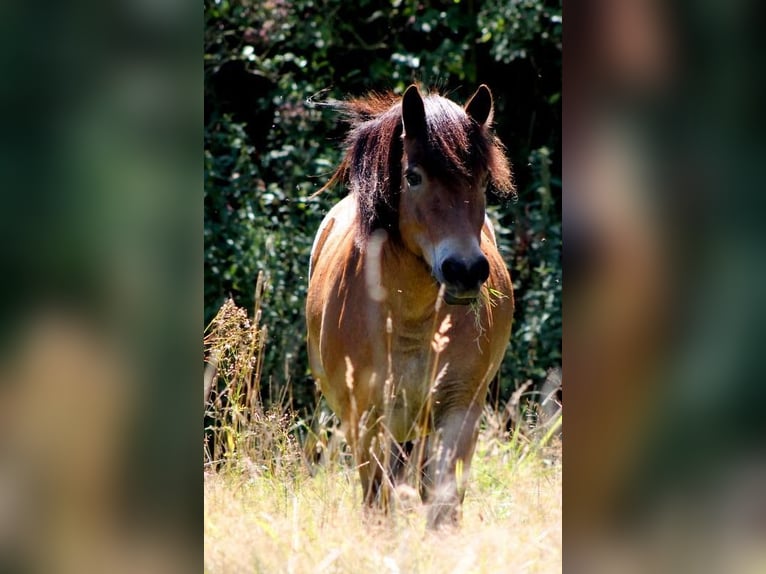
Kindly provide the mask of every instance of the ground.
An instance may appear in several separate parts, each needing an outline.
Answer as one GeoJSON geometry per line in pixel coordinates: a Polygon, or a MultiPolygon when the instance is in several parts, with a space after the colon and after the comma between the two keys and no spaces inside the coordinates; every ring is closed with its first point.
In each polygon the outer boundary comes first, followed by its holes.
{"type": "Polygon", "coordinates": [[[286,470],[271,471],[248,464],[205,474],[205,572],[321,573],[393,573],[504,572],[560,572],[562,568],[561,531],[561,451],[559,442],[545,448],[527,448],[496,440],[481,440],[471,470],[460,528],[433,532],[425,530],[425,515],[418,503],[409,509],[402,503],[387,517],[361,510],[361,491],[355,471],[337,465],[319,469],[314,475],[286,470]]]}

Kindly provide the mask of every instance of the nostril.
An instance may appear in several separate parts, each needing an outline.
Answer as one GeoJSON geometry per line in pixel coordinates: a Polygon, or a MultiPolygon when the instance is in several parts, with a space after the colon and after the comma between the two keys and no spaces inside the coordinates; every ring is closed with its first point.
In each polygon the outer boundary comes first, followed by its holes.
{"type": "Polygon", "coordinates": [[[443,277],[446,282],[455,285],[460,285],[468,289],[474,289],[477,285],[486,281],[489,276],[489,264],[485,256],[481,255],[473,260],[468,262],[452,257],[445,259],[441,267],[443,277]]]}
{"type": "Polygon", "coordinates": [[[483,283],[489,278],[489,264],[486,257],[482,256],[476,260],[470,268],[468,273],[469,277],[473,277],[476,283],[483,283]]]}
{"type": "Polygon", "coordinates": [[[464,274],[465,270],[465,266],[458,260],[454,258],[447,258],[442,264],[441,269],[445,281],[449,283],[457,283],[464,274]]]}

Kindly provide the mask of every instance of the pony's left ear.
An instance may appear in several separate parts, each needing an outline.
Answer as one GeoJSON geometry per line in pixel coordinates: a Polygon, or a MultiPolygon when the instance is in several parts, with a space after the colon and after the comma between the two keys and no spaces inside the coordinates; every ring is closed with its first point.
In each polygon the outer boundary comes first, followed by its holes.
{"type": "Polygon", "coordinates": [[[482,84],[471,97],[465,106],[466,113],[480,125],[490,124],[493,111],[493,99],[490,90],[486,84],[482,84]]]}
{"type": "Polygon", "coordinates": [[[425,112],[423,99],[417,86],[413,84],[408,87],[402,98],[402,120],[404,131],[404,135],[411,137],[417,137],[423,135],[426,130],[425,112]]]}

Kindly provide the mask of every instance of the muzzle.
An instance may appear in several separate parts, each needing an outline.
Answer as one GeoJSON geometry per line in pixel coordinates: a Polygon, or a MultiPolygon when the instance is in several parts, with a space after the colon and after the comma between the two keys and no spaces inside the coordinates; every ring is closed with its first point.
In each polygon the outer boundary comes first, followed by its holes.
{"type": "Polygon", "coordinates": [[[489,276],[489,264],[485,256],[480,251],[476,256],[469,258],[463,258],[455,256],[450,256],[444,259],[438,269],[436,275],[437,280],[445,286],[444,298],[445,302],[452,305],[466,305],[472,303],[478,298],[481,287],[489,276]]]}

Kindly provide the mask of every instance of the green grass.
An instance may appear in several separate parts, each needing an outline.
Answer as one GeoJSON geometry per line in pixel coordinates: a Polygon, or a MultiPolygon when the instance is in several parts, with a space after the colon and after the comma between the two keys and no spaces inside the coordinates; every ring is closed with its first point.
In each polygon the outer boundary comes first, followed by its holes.
{"type": "Polygon", "coordinates": [[[307,421],[280,404],[265,408],[257,398],[259,355],[264,339],[257,306],[252,321],[231,302],[226,304],[206,332],[206,357],[216,366],[206,371],[206,438],[204,451],[205,541],[205,572],[332,573],[561,572],[561,445],[559,435],[561,416],[534,430],[527,423],[532,419],[519,412],[520,394],[504,410],[485,409],[478,445],[470,470],[460,526],[434,532],[426,529],[426,511],[412,490],[398,489],[390,514],[363,509],[360,482],[332,419],[323,410],[307,421]],[[514,421],[512,433],[505,431],[509,417],[514,421]]]}
{"type": "Polygon", "coordinates": [[[356,471],[347,467],[321,468],[313,477],[307,472],[297,472],[289,478],[259,471],[257,466],[205,473],[205,572],[400,572],[405,573],[456,572],[557,572],[561,570],[561,467],[555,446],[518,461],[516,453],[495,442],[482,440],[473,462],[460,528],[436,532],[427,531],[422,507],[396,508],[387,516],[363,510],[356,471]]]}

